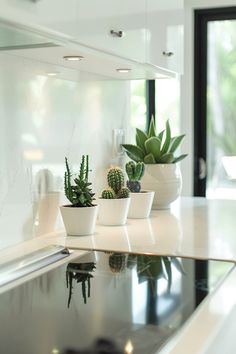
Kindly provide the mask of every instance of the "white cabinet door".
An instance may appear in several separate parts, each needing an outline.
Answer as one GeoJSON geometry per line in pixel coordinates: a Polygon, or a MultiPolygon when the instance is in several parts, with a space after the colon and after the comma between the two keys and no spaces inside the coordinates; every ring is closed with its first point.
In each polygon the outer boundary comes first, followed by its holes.
{"type": "Polygon", "coordinates": [[[146,56],[145,50],[146,48],[146,0],[100,0],[95,2],[94,0],[78,0],[78,25],[77,40],[81,43],[85,44],[94,48],[100,49],[113,54],[141,62],[145,62],[146,56]],[[114,34],[110,33],[113,29],[114,34]]]}
{"type": "Polygon", "coordinates": [[[78,9],[78,0],[0,0],[1,12],[2,17],[18,22],[24,23],[26,25],[30,26],[39,25],[44,27],[47,29],[56,31],[67,35],[72,36],[77,33],[78,9]]]}
{"type": "Polygon", "coordinates": [[[169,1],[163,0],[147,0],[147,62],[178,73],[183,73],[184,27],[184,15],[183,0],[173,0],[169,1]]]}

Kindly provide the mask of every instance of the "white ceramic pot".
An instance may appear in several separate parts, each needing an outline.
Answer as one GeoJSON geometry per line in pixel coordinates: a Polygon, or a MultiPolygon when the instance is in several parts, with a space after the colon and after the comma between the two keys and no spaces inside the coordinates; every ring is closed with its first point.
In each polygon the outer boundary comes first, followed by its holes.
{"type": "Polygon", "coordinates": [[[170,203],[177,199],[181,193],[182,183],[182,179],[180,169],[178,164],[145,164],[145,172],[144,176],[142,180],[142,187],[147,190],[151,190],[155,191],[154,201],[153,202],[153,209],[166,209],[170,207],[170,203]]]}
{"type": "Polygon", "coordinates": [[[67,234],[73,236],[82,236],[89,235],[93,234],[95,230],[95,226],[97,217],[98,207],[96,204],[95,206],[89,207],[81,207],[61,206],[60,209],[61,213],[67,234]]]}
{"type": "Polygon", "coordinates": [[[138,193],[130,193],[131,203],[130,201],[130,206],[128,214],[128,218],[135,218],[139,219],[143,218],[147,218],[149,217],[152,206],[153,201],[155,192],[151,191],[142,191],[138,193]]]}
{"type": "Polygon", "coordinates": [[[115,226],[122,225],[126,224],[130,203],[130,198],[112,199],[105,199],[101,198],[98,200],[99,208],[99,222],[103,225],[115,226]]]}

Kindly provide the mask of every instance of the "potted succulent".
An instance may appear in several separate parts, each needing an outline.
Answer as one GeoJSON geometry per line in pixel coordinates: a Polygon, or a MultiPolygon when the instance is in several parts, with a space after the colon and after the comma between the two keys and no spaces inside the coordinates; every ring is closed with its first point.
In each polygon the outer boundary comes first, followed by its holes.
{"type": "Polygon", "coordinates": [[[111,226],[120,225],[124,225],[126,222],[130,203],[130,199],[129,194],[130,194],[129,189],[124,186],[124,174],[120,168],[116,167],[117,168],[110,168],[107,174],[107,180],[109,188],[102,191],[102,195],[99,199],[99,222],[104,225],[113,225],[111,226]]]}
{"type": "Polygon", "coordinates": [[[131,161],[126,164],[126,172],[128,177],[127,186],[131,193],[130,192],[131,201],[128,216],[128,218],[148,218],[150,214],[154,196],[155,192],[146,190],[141,190],[141,184],[140,182],[144,174],[145,166],[143,162],[136,162],[131,161]]]}
{"type": "Polygon", "coordinates": [[[88,155],[83,155],[81,161],[79,174],[74,179],[74,184],[71,183],[72,175],[68,162],[67,158],[65,158],[66,170],[64,177],[64,184],[65,194],[67,198],[71,204],[62,206],[60,208],[67,234],[75,236],[89,235],[94,233],[96,220],[97,216],[98,206],[93,204],[95,194],[92,192],[91,185],[88,180],[89,164],[89,160],[88,155]]]}
{"type": "Polygon", "coordinates": [[[143,188],[149,190],[154,190],[155,192],[153,207],[155,209],[164,209],[169,208],[171,202],[172,202],[180,195],[182,184],[181,172],[177,163],[186,157],[186,154],[176,157],[175,152],[180,145],[185,135],[181,135],[172,137],[169,121],[166,122],[166,129],[157,134],[153,117],[147,134],[139,129],[136,129],[136,145],[128,144],[123,144],[124,149],[129,157],[136,162],[144,162],[146,167],[143,179],[143,188]]]}

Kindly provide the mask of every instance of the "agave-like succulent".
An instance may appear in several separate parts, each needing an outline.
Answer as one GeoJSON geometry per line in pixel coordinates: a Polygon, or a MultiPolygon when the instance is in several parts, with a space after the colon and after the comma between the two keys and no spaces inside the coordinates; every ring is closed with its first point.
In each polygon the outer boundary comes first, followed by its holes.
{"type": "Polygon", "coordinates": [[[170,125],[167,119],[166,125],[166,129],[162,131],[158,134],[156,134],[156,129],[153,117],[150,124],[149,130],[147,134],[139,129],[136,129],[136,145],[128,144],[123,144],[124,149],[129,157],[136,162],[143,162],[146,164],[160,164],[175,163],[185,158],[188,154],[184,154],[177,157],[174,154],[184,138],[185,134],[177,136],[171,136],[171,130],[170,125]]]}

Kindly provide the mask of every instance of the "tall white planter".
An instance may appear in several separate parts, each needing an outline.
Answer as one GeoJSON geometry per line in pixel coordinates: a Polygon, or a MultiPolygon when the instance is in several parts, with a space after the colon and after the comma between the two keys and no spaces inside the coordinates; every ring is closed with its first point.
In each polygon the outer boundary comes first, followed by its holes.
{"type": "Polygon", "coordinates": [[[61,206],[60,209],[61,213],[67,234],[73,236],[81,236],[90,235],[94,233],[96,223],[98,208],[97,204],[96,206],[88,207],[81,207],[61,206]]]}
{"type": "Polygon", "coordinates": [[[166,209],[170,207],[170,203],[177,199],[181,193],[182,185],[182,178],[180,170],[178,164],[145,164],[145,172],[144,176],[142,180],[142,185],[144,189],[151,190],[155,191],[154,201],[153,202],[153,209],[166,209]]]}
{"type": "Polygon", "coordinates": [[[142,191],[138,193],[130,193],[131,202],[128,214],[128,218],[134,218],[136,219],[147,218],[149,217],[152,206],[153,201],[155,192],[151,191],[142,191]]]}
{"type": "Polygon", "coordinates": [[[99,223],[103,225],[114,226],[122,225],[126,224],[129,209],[130,203],[130,198],[112,199],[105,199],[101,198],[98,200],[99,208],[99,213],[98,217],[99,223]]]}

